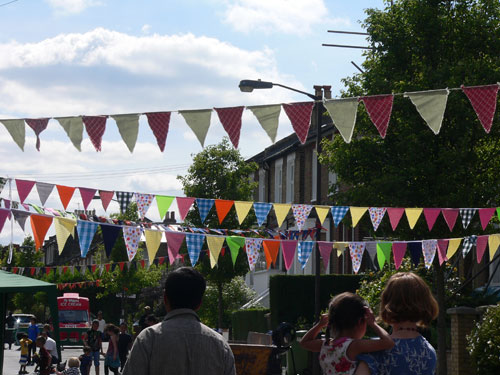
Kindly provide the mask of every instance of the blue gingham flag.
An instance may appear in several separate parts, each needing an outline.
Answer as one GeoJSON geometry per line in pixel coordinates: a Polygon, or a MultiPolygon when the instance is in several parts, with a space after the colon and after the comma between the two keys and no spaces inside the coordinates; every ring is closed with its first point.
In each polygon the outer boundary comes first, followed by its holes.
{"type": "Polygon", "coordinates": [[[262,225],[267,218],[269,212],[270,212],[272,205],[271,203],[258,202],[254,202],[254,204],[253,204],[258,223],[259,226],[263,226],[262,225]]]}
{"type": "Polygon", "coordinates": [[[186,240],[188,252],[191,262],[192,266],[195,266],[199,258],[200,252],[203,245],[205,238],[205,234],[186,233],[186,240]]]}
{"type": "Polygon", "coordinates": [[[460,211],[460,215],[462,220],[463,228],[466,229],[470,223],[476,211],[476,209],[470,208],[461,208],[460,211]]]}
{"type": "Polygon", "coordinates": [[[302,269],[304,268],[306,264],[312,253],[314,242],[312,241],[304,241],[298,243],[298,260],[302,265],[302,269]]]}
{"type": "Polygon", "coordinates": [[[210,199],[196,198],[196,202],[197,206],[200,216],[202,222],[204,222],[213,205],[215,200],[214,199],[210,199]]]}
{"type": "Polygon", "coordinates": [[[332,206],[331,208],[331,212],[335,227],[337,227],[340,223],[349,209],[349,206],[332,206]]]}
{"type": "Polygon", "coordinates": [[[96,231],[99,224],[95,222],[77,220],[77,230],[79,241],[80,248],[81,252],[81,258],[85,258],[95,234],[96,231]]]}
{"type": "Polygon", "coordinates": [[[134,193],[130,192],[116,191],[115,194],[120,206],[120,212],[123,213],[126,211],[131,202],[134,193]]]}
{"type": "Polygon", "coordinates": [[[476,235],[472,235],[472,236],[465,237],[462,244],[463,257],[465,257],[470,251],[475,244],[476,246],[477,241],[477,237],[476,235]]]}

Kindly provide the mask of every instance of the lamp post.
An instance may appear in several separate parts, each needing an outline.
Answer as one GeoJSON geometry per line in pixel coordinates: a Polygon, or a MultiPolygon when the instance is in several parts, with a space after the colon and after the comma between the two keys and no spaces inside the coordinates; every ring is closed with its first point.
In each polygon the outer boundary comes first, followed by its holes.
{"type": "MultiPolygon", "coordinates": [[[[258,80],[241,80],[239,86],[240,90],[243,92],[251,92],[255,89],[269,89],[278,86],[307,96],[315,101],[312,118],[315,119],[316,125],[316,150],[318,155],[321,153],[321,131],[322,113],[323,111],[321,86],[315,86],[316,92],[314,95],[291,87],[276,83],[258,80]]],[[[318,245],[316,242],[315,251],[315,279],[314,298],[315,302],[314,311],[316,321],[319,321],[321,309],[320,300],[320,254],[318,245]]],[[[319,158],[317,158],[316,167],[316,200],[317,204],[321,204],[321,166],[319,162],[319,158]]],[[[321,224],[318,217],[316,221],[316,241],[320,241],[321,224]]]]}

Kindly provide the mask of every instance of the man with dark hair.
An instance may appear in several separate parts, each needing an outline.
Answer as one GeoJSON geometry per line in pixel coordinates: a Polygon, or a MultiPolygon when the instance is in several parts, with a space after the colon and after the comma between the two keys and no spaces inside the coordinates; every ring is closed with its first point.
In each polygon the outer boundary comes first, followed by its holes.
{"type": "Polygon", "coordinates": [[[158,375],[162,374],[191,375],[235,375],[234,357],[229,346],[222,336],[200,322],[196,312],[201,306],[202,298],[206,288],[206,283],[202,275],[192,267],[183,267],[169,273],[165,282],[164,301],[167,313],[164,321],[145,329],[137,336],[122,375],[158,375]]]}

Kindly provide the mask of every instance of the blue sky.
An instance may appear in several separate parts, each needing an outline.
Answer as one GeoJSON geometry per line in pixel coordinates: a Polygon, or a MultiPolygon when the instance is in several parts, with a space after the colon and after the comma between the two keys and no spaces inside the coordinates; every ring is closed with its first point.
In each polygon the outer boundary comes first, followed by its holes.
{"type": "MultiPolygon", "coordinates": [[[[357,73],[351,61],[362,64],[361,50],[321,47],[322,43],[365,45],[364,37],[327,33],[328,29],[362,31],[359,21],[364,18],[364,8],[385,6],[382,0],[325,1],[321,0],[194,0],[172,1],[93,0],[20,0],[0,8],[0,119],[73,115],[89,115],[207,108],[303,101],[307,98],[279,88],[251,93],[241,93],[237,86],[241,79],[264,79],[312,92],[312,85],[332,85],[334,96],[339,94],[342,78],[357,73]]],[[[33,132],[27,127],[25,152],[19,150],[4,127],[0,124],[0,175],[68,185],[107,189],[181,195],[180,185],[175,176],[185,172],[193,154],[201,151],[201,146],[180,115],[173,113],[165,151],[161,153],[148,126],[142,117],[136,149],[131,155],[118,133],[113,120],[108,120],[101,153],[96,153],[85,132],[81,154],[74,148],[58,123],[52,120],[41,136],[41,152],[36,152],[33,132]]],[[[244,111],[240,150],[246,158],[272,144],[249,111],[244,111]]],[[[214,112],[205,145],[217,143],[226,134],[214,112]]],[[[278,139],[291,134],[292,129],[286,116],[281,113],[278,139]]],[[[46,206],[61,208],[57,193],[53,192],[46,206]]],[[[40,204],[35,189],[26,202],[40,204]]],[[[76,193],[69,209],[78,208],[80,199],[76,193]]],[[[5,243],[11,234],[4,230],[0,236],[0,243],[5,243]]],[[[9,197],[5,188],[0,197],[9,197]]],[[[17,192],[13,188],[13,199],[17,199],[17,192]]]]}

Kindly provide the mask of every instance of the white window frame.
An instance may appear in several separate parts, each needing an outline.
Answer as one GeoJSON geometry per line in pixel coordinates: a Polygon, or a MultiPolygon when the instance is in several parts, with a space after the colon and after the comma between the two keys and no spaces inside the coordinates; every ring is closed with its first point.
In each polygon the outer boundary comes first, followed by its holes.
{"type": "MultiPolygon", "coordinates": [[[[330,190],[330,187],[338,182],[338,177],[336,173],[329,170],[328,175],[328,187],[330,190]]],[[[329,190],[328,194],[332,194],[329,190]]],[[[338,190],[338,189],[339,188],[335,189],[338,190]]]]}
{"type": "Polygon", "coordinates": [[[258,200],[261,202],[267,201],[266,200],[265,194],[266,190],[266,171],[263,169],[259,169],[258,174],[258,200]]]}
{"type": "Polygon", "coordinates": [[[312,182],[311,185],[311,201],[316,201],[317,199],[317,154],[316,149],[312,149],[311,160],[311,164],[312,162],[311,169],[312,182]]]}
{"type": "Polygon", "coordinates": [[[274,202],[278,203],[282,203],[283,198],[282,196],[283,172],[283,159],[279,159],[275,161],[275,181],[274,198],[274,202]]]}
{"type": "Polygon", "coordinates": [[[287,163],[286,186],[286,203],[293,203],[294,195],[295,191],[294,187],[295,173],[295,153],[294,153],[287,156],[287,163]]]}

